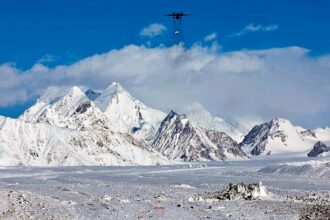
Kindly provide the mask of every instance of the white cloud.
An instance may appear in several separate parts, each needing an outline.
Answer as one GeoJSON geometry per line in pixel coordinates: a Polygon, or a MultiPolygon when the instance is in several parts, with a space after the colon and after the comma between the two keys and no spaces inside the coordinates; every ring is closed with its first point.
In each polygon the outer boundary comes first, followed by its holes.
{"type": "Polygon", "coordinates": [[[240,36],[246,34],[250,32],[257,32],[261,31],[265,32],[274,31],[280,28],[279,27],[277,24],[263,25],[256,25],[252,23],[244,27],[240,31],[235,34],[236,36],[240,36]]]}
{"type": "Polygon", "coordinates": [[[55,61],[55,57],[49,54],[47,54],[43,56],[36,62],[38,63],[42,63],[44,64],[51,63],[55,61]]]}
{"type": "Polygon", "coordinates": [[[153,23],[146,27],[141,30],[140,34],[141,36],[150,37],[154,37],[160,35],[165,32],[167,28],[163,24],[157,23],[153,23]]]}
{"type": "Polygon", "coordinates": [[[330,115],[330,92],[329,88],[330,76],[330,56],[311,57],[306,49],[298,47],[278,48],[263,50],[252,50],[215,53],[212,47],[204,47],[197,45],[190,48],[185,48],[181,45],[166,47],[149,48],[142,46],[130,45],[121,49],[115,50],[85,58],[71,65],[49,68],[41,64],[37,64],[29,70],[21,71],[11,64],[0,64],[0,103],[2,107],[24,102],[41,94],[45,91],[57,91],[56,87],[66,88],[75,85],[81,85],[95,89],[104,88],[114,81],[118,81],[134,95],[149,105],[168,111],[172,109],[177,110],[191,102],[198,101],[215,115],[240,118],[253,117],[268,119],[275,117],[286,117],[296,122],[303,122],[310,125],[315,125],[316,115],[319,122],[330,124],[330,118],[323,115],[330,115]]]}
{"type": "Polygon", "coordinates": [[[217,35],[214,31],[213,33],[212,33],[208,35],[204,38],[204,41],[209,42],[207,41],[211,41],[215,39],[216,39],[217,35]]]}

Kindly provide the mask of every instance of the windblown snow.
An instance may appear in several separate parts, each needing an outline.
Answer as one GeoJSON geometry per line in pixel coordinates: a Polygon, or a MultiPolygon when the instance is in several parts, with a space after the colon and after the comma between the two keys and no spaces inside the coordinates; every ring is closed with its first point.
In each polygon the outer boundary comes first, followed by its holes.
{"type": "Polygon", "coordinates": [[[235,127],[223,119],[219,117],[213,117],[202,105],[198,103],[194,103],[186,109],[186,113],[187,117],[196,123],[197,125],[206,129],[219,131],[225,133],[235,140],[235,141],[240,142],[243,140],[244,136],[244,132],[235,127]]]}

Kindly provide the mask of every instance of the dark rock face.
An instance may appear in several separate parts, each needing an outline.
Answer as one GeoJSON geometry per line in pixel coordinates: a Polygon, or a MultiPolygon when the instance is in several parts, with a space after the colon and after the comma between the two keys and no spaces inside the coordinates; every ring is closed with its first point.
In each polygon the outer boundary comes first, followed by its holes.
{"type": "Polygon", "coordinates": [[[304,131],[303,131],[300,133],[304,136],[307,136],[315,138],[317,138],[315,132],[309,129],[304,131]]]}
{"type": "Polygon", "coordinates": [[[267,143],[267,139],[269,134],[269,131],[272,125],[271,123],[265,123],[263,124],[254,126],[250,132],[245,136],[243,140],[240,144],[241,147],[245,145],[253,145],[254,147],[251,152],[251,154],[255,156],[259,155],[265,151],[265,147],[267,143]]]}
{"type": "Polygon", "coordinates": [[[230,157],[247,158],[244,152],[239,147],[237,143],[227,135],[222,132],[204,129],[197,126],[187,118],[185,114],[179,115],[172,110],[162,122],[152,144],[154,148],[170,159],[181,159],[185,161],[221,160],[226,160],[229,154],[230,157]]]}
{"type": "Polygon", "coordinates": [[[329,147],[320,141],[318,141],[314,146],[312,150],[308,153],[308,157],[316,157],[321,154],[325,152],[329,152],[330,151],[330,147],[329,147]]]}
{"type": "Polygon", "coordinates": [[[101,94],[101,93],[93,91],[92,89],[88,89],[85,93],[85,94],[89,99],[93,101],[98,98],[101,94]]]}
{"type": "Polygon", "coordinates": [[[230,153],[234,155],[237,155],[243,158],[246,157],[246,154],[240,149],[239,144],[235,141],[229,136],[226,133],[213,130],[207,130],[206,133],[206,135],[211,141],[213,143],[220,149],[222,150],[225,149],[230,153]]]}
{"type": "Polygon", "coordinates": [[[79,114],[85,113],[88,109],[89,108],[91,107],[91,103],[88,101],[84,103],[83,103],[76,108],[75,112],[79,114]]]}

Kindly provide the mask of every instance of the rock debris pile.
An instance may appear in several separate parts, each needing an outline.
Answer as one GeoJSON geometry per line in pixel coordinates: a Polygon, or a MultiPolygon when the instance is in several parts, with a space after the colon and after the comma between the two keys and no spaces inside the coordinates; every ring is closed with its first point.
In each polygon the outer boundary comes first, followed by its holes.
{"type": "Polygon", "coordinates": [[[241,199],[248,200],[252,200],[267,196],[267,191],[264,185],[262,185],[262,181],[258,183],[254,183],[246,184],[243,183],[237,184],[230,183],[227,187],[227,188],[221,191],[207,193],[204,197],[204,199],[225,200],[236,200],[241,199]]]}

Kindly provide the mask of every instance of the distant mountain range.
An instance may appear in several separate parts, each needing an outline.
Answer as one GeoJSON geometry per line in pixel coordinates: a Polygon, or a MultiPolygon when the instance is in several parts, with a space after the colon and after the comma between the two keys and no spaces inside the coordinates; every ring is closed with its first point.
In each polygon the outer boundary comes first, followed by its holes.
{"type": "Polygon", "coordinates": [[[272,120],[263,124],[254,126],[250,132],[246,135],[244,139],[240,144],[242,150],[249,155],[253,156],[266,155],[291,156],[307,156],[313,147],[316,142],[321,141],[330,142],[330,129],[328,128],[323,129],[307,130],[303,128],[294,126],[290,121],[285,119],[280,118],[276,118],[272,120]]]}
{"type": "Polygon", "coordinates": [[[318,143],[316,151],[314,145],[320,141],[325,144],[330,144],[330,128],[310,130],[294,126],[288,120],[277,118],[263,124],[254,126],[247,134],[219,117],[213,117],[204,107],[197,103],[188,108],[185,114],[178,114],[173,111],[167,114],[159,110],[148,107],[135,98],[118,83],[114,83],[102,91],[94,91],[90,89],[83,91],[78,87],[74,86],[65,95],[48,94],[40,98],[17,119],[13,119],[0,116],[0,166],[54,166],[77,165],[147,165],[168,164],[178,161],[199,161],[252,159],[258,156],[305,156],[309,155],[318,156],[324,156],[329,154],[317,153],[328,149],[318,143]],[[313,154],[308,154],[313,150],[313,154]]]}

